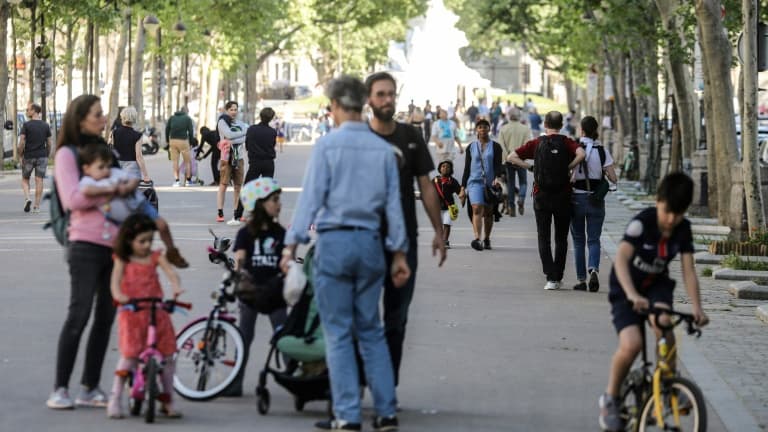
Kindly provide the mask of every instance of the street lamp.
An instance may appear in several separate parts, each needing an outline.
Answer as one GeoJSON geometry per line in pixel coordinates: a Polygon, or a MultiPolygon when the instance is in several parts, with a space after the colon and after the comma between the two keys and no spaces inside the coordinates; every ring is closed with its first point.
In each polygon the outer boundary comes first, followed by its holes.
{"type": "Polygon", "coordinates": [[[183,22],[180,19],[175,25],[173,29],[175,33],[179,38],[183,38],[185,36],[186,32],[186,27],[183,22]]]}
{"type": "Polygon", "coordinates": [[[160,22],[156,16],[152,15],[148,15],[144,18],[143,22],[144,28],[151,33],[153,33],[159,28],[160,24],[160,22]]]}

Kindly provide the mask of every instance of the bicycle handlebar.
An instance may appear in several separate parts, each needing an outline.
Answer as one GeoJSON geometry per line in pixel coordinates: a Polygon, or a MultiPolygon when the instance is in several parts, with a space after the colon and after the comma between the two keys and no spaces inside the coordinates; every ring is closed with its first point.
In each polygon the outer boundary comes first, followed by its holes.
{"type": "Polygon", "coordinates": [[[192,308],[192,304],[187,302],[180,302],[173,299],[164,300],[164,299],[157,297],[145,297],[141,298],[131,298],[126,304],[119,305],[120,309],[133,311],[135,312],[146,308],[139,305],[145,303],[149,303],[150,305],[154,305],[160,303],[162,304],[161,308],[171,313],[178,307],[188,310],[192,308]]]}
{"type": "Polygon", "coordinates": [[[647,316],[652,315],[656,317],[655,321],[655,325],[662,330],[671,330],[683,322],[686,322],[686,332],[690,335],[697,337],[697,338],[701,336],[701,329],[696,325],[695,318],[692,314],[661,308],[652,307],[647,310],[647,316]],[[670,325],[664,325],[658,318],[662,315],[666,315],[670,316],[670,325]]]}

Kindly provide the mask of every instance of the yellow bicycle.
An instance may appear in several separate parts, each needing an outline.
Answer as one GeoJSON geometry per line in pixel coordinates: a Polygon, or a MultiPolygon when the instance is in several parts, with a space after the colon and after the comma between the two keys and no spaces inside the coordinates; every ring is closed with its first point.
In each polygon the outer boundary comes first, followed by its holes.
{"type": "MultiPolygon", "coordinates": [[[[643,344],[641,365],[630,372],[622,384],[620,392],[622,403],[621,413],[627,432],[670,431],[703,432],[707,430],[707,418],[705,401],[701,391],[695,383],[678,375],[672,365],[676,355],[676,346],[670,344],[662,337],[657,344],[658,360],[655,368],[648,360],[646,343],[645,326],[641,326],[643,344]]],[[[669,331],[685,321],[687,334],[699,337],[702,331],[695,325],[694,315],[663,309],[651,308],[647,313],[656,316],[656,325],[664,331],[669,331]],[[658,317],[662,315],[670,316],[669,326],[660,326],[658,317]]]]}

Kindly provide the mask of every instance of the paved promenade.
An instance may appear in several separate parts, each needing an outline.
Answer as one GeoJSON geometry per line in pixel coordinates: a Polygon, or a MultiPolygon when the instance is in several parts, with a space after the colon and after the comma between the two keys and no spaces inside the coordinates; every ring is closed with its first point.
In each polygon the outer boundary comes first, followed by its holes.
{"type": "MultiPolygon", "coordinates": [[[[604,388],[611,355],[616,343],[605,294],[610,261],[606,253],[601,264],[601,291],[596,294],[570,291],[544,292],[532,207],[529,199],[524,217],[504,218],[494,229],[492,251],[477,252],[469,248],[471,229],[464,213],[454,228],[446,267],[438,269],[427,248],[432,237],[425,217],[420,210],[420,264],[416,295],[411,311],[399,397],[404,409],[401,415],[402,431],[597,431],[597,398],[604,388]]],[[[252,389],[266,353],[269,327],[264,319],[259,320],[246,377],[246,395],[238,399],[219,399],[205,403],[179,402],[185,418],[178,421],[161,420],[158,426],[147,427],[137,419],[107,421],[103,410],[79,409],[73,412],[54,412],[43,406],[52,385],[57,336],[66,312],[69,280],[63,252],[49,233],[42,231],[47,204],[40,215],[24,214],[18,176],[0,178],[0,321],[0,347],[0,384],[4,390],[0,405],[0,431],[79,431],[90,429],[105,431],[143,430],[192,431],[222,430],[309,431],[313,421],[324,417],[325,403],[309,403],[302,414],[294,411],[291,396],[271,380],[272,408],[268,416],[257,415],[252,389]]],[[[720,419],[723,411],[712,406],[719,396],[718,387],[708,388],[710,379],[720,377],[737,397],[732,401],[751,415],[755,423],[765,422],[765,413],[745,391],[759,392],[766,367],[757,360],[764,358],[766,345],[766,328],[743,308],[717,306],[717,296],[705,294],[706,304],[713,322],[699,342],[684,337],[683,361],[687,374],[693,373],[710,402],[710,430],[739,432],[751,429],[727,427],[720,419]],[[687,347],[692,346],[704,353],[712,372],[699,377],[687,358],[699,357],[687,347]],[[754,321],[750,338],[739,338],[738,322],[754,321]]],[[[204,250],[209,241],[208,228],[233,236],[237,229],[213,222],[215,188],[203,187],[176,189],[159,187],[161,213],[166,217],[191,267],[180,272],[187,299],[196,305],[189,316],[174,315],[176,327],[205,312],[222,271],[207,261],[204,250]]],[[[276,174],[286,188],[281,222],[289,224],[310,147],[290,147],[278,157],[276,174]]],[[[616,238],[631,215],[610,196],[606,239],[616,238]]],[[[149,170],[160,185],[170,185],[168,161],[163,154],[149,158],[149,170]]],[[[109,390],[117,352],[113,337],[102,374],[102,387],[109,390]]],[[[575,282],[570,253],[563,286],[569,287],[575,282]]],[[[82,352],[71,381],[73,393],[77,392],[82,363],[82,352]]],[[[371,416],[369,395],[365,397],[366,416],[371,416]]],[[[721,304],[730,304],[723,287],[721,304]]],[[[463,168],[463,158],[457,159],[457,173],[463,168]]],[[[231,193],[225,212],[231,215],[231,193]]],[[[208,169],[200,168],[209,183],[208,169]]]]}

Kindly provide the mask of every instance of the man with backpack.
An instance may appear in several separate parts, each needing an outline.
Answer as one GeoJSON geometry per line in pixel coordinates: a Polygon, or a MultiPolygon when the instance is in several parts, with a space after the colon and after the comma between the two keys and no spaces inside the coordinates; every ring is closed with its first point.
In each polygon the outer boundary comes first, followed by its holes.
{"type": "Polygon", "coordinates": [[[529,141],[523,146],[509,154],[507,161],[514,165],[534,171],[533,198],[538,237],[538,244],[543,270],[547,278],[545,290],[556,290],[560,288],[564,270],[567,251],[567,242],[571,213],[571,186],[570,182],[571,170],[580,164],[586,156],[584,149],[575,141],[559,133],[563,123],[563,117],[560,112],[552,111],[546,114],[544,121],[545,134],[529,141]],[[553,221],[555,230],[555,251],[553,259],[551,247],[551,228],[553,221]],[[533,158],[533,164],[524,161],[533,158]]]}

